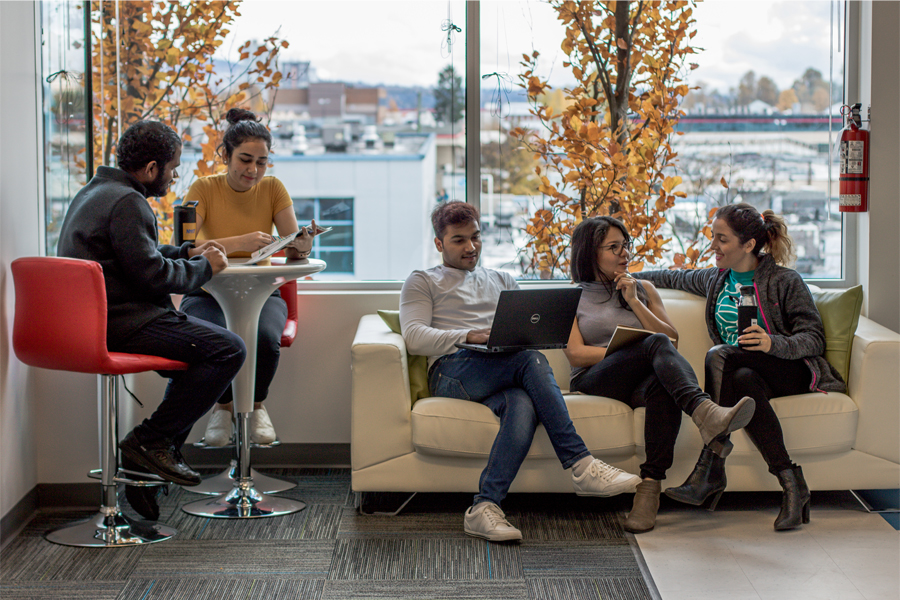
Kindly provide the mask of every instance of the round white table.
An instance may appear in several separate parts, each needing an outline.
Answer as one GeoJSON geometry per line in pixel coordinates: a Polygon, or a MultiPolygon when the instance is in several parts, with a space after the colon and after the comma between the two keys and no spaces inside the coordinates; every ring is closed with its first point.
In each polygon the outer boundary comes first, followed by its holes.
{"type": "Polygon", "coordinates": [[[218,302],[224,313],[228,329],[237,334],[243,339],[248,350],[247,359],[232,383],[237,428],[236,465],[233,489],[221,495],[186,504],[181,509],[194,516],[223,518],[249,518],[275,516],[293,513],[306,507],[306,503],[261,493],[255,489],[250,462],[249,417],[253,409],[256,372],[256,352],[259,315],[266,301],[275,289],[286,281],[323,271],[327,263],[318,259],[290,260],[269,265],[245,265],[233,260],[227,268],[215,276],[203,286],[218,302]]]}

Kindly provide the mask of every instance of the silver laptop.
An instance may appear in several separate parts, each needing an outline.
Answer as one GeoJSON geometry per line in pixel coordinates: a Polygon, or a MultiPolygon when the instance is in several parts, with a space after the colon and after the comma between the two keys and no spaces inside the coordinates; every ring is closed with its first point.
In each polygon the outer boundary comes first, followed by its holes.
{"type": "Polygon", "coordinates": [[[483,352],[513,352],[528,349],[565,349],[573,325],[582,289],[578,287],[567,288],[532,290],[512,290],[502,291],[495,311],[488,343],[482,344],[456,343],[456,347],[483,352]]]}

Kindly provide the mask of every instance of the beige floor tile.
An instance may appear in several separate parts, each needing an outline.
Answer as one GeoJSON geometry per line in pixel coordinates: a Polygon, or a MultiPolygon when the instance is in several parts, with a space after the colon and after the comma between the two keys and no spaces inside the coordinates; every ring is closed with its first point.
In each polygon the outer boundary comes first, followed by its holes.
{"type": "Polygon", "coordinates": [[[660,513],[656,530],[636,536],[654,580],[664,600],[723,598],[735,600],[900,600],[900,534],[879,516],[851,509],[814,510],[811,523],[795,531],[775,532],[772,527],[779,506],[765,507],[755,510],[738,510],[710,512],[690,508],[665,510],[660,513]]]}

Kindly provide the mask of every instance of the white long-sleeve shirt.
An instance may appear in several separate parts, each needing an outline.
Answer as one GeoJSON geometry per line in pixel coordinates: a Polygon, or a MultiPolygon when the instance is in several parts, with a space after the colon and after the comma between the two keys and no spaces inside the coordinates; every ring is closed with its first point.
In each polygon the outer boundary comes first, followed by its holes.
{"type": "Polygon", "coordinates": [[[469,330],[490,328],[501,291],[517,289],[518,285],[510,274],[479,267],[471,271],[441,265],[427,270],[415,270],[405,282],[400,296],[400,313],[401,331],[410,354],[427,356],[429,368],[439,357],[458,351],[454,344],[464,342],[469,330]]]}

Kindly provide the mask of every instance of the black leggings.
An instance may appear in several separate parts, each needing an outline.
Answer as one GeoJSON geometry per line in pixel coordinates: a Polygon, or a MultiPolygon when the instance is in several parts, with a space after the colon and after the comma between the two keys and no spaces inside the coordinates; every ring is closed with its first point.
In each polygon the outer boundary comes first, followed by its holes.
{"type": "Polygon", "coordinates": [[[756,406],[753,418],[744,429],[757,447],[772,473],[774,474],[794,466],[785,446],[781,425],[770,403],[771,398],[805,393],[809,391],[811,372],[803,359],[790,360],[778,358],[758,351],[752,351],[724,344],[711,348],[706,355],[705,366],[705,387],[710,396],[722,406],[734,406],[744,395],[754,399],[756,406]]]}
{"type": "Polygon", "coordinates": [[[667,336],[663,334],[655,334],[614,353],[573,378],[570,384],[571,390],[593,395],[601,395],[621,401],[632,407],[646,406],[644,435],[647,460],[640,467],[641,477],[662,480],[673,461],[674,446],[681,424],[681,411],[691,415],[698,404],[709,397],[700,387],[694,372],[685,358],[678,353],[667,336]]]}
{"type": "MultiPolygon", "coordinates": [[[[287,319],[287,306],[277,290],[266,301],[260,313],[257,344],[254,402],[263,402],[267,397],[270,384],[274,378],[279,363],[281,338],[287,319]]],[[[180,308],[182,312],[225,328],[226,326],[224,313],[214,298],[203,291],[195,295],[188,295],[183,298],[180,308]]],[[[233,401],[232,387],[230,385],[218,399],[218,404],[227,404],[233,401]]]]}

